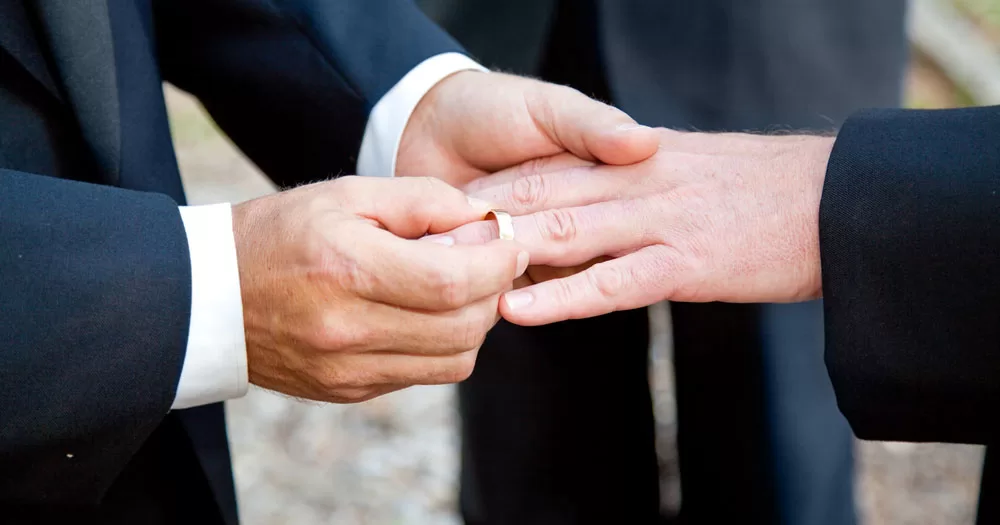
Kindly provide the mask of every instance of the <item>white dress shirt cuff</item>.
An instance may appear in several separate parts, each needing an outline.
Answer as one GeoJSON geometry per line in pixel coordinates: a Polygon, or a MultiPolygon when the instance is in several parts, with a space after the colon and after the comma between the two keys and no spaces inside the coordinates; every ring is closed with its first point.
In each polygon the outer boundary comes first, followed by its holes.
{"type": "Polygon", "coordinates": [[[396,161],[400,142],[411,114],[425,95],[441,80],[459,71],[470,70],[486,71],[488,70],[464,54],[449,52],[428,58],[415,67],[385,94],[373,108],[366,126],[357,163],[358,175],[391,177],[396,175],[396,161]]]}
{"type": "Polygon", "coordinates": [[[187,349],[175,398],[171,409],[180,409],[209,404],[243,396],[248,390],[248,374],[242,303],[231,209],[229,203],[205,206],[179,207],[186,232],[191,260],[192,276],[192,293],[191,316],[187,349]]]}

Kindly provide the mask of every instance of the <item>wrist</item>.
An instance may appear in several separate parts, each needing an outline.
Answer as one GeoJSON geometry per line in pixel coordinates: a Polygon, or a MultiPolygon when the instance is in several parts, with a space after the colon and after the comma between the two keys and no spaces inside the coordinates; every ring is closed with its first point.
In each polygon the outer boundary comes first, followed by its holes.
{"type": "Polygon", "coordinates": [[[802,199],[803,206],[802,213],[808,216],[811,236],[810,248],[807,252],[808,256],[809,278],[806,288],[806,296],[811,299],[822,297],[822,275],[819,240],[819,212],[828,164],[836,138],[835,136],[809,137],[807,143],[802,149],[801,168],[800,172],[805,178],[808,198],[802,199]]]}
{"type": "Polygon", "coordinates": [[[252,242],[251,244],[253,225],[256,221],[255,217],[257,214],[254,209],[258,201],[253,200],[232,206],[232,224],[241,284],[241,288],[246,290],[248,264],[251,260],[252,242]]]}

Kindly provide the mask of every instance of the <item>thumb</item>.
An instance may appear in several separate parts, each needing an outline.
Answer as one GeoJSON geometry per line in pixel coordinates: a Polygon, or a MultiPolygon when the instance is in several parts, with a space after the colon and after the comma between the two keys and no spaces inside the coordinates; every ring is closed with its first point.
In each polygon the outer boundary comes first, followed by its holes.
{"type": "Polygon", "coordinates": [[[596,160],[607,164],[624,165],[640,162],[652,156],[658,149],[659,135],[654,129],[640,125],[623,111],[588,97],[574,89],[553,84],[539,83],[535,97],[530,97],[528,107],[532,117],[551,141],[577,156],[589,160],[596,160]]]}

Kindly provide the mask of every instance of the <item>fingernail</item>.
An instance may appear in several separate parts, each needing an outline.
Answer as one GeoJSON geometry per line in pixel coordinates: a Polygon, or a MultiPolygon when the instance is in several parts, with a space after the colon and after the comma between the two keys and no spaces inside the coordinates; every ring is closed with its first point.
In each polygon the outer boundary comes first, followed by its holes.
{"type": "Polygon", "coordinates": [[[481,210],[484,215],[492,209],[491,204],[483,200],[473,197],[466,197],[470,205],[478,210],[481,210]]]}
{"type": "Polygon", "coordinates": [[[621,132],[630,132],[636,130],[646,130],[651,129],[647,126],[641,125],[637,123],[628,123],[617,126],[617,130],[621,132]]]}
{"type": "Polygon", "coordinates": [[[517,260],[517,269],[516,273],[515,278],[516,279],[524,274],[529,264],[530,258],[529,253],[525,251],[521,251],[518,255],[517,260]]]}
{"type": "Polygon", "coordinates": [[[529,306],[534,300],[533,294],[525,291],[512,291],[504,294],[504,299],[507,304],[509,310],[514,311],[529,306]]]}
{"type": "Polygon", "coordinates": [[[455,244],[455,240],[453,237],[444,235],[446,236],[432,236],[425,238],[430,242],[431,242],[447,246],[452,246],[455,244]]]}

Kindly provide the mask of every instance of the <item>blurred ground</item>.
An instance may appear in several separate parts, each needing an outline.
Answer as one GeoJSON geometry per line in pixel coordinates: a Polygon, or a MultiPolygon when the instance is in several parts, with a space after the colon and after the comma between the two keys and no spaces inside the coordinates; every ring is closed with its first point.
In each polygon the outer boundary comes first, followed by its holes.
{"type": "MultiPolygon", "coordinates": [[[[453,405],[454,389],[447,387],[422,387],[400,392],[357,406],[324,406],[300,402],[253,389],[245,398],[228,403],[227,411],[241,514],[246,525],[379,524],[449,525],[458,523],[455,513],[457,442],[453,405]]],[[[982,452],[980,447],[933,444],[866,443],[859,443],[857,495],[863,524],[873,525],[973,524],[982,452]]],[[[275,191],[272,185],[220,135],[193,100],[168,87],[167,97],[180,165],[190,203],[237,202],[275,191]]],[[[653,377],[665,506],[675,509],[679,500],[673,444],[676,434],[665,305],[654,309],[653,377]]],[[[924,57],[917,55],[908,83],[908,105],[920,107],[967,105],[971,102],[924,57]]],[[[994,0],[959,0],[963,7],[1000,20],[994,0]]]]}

